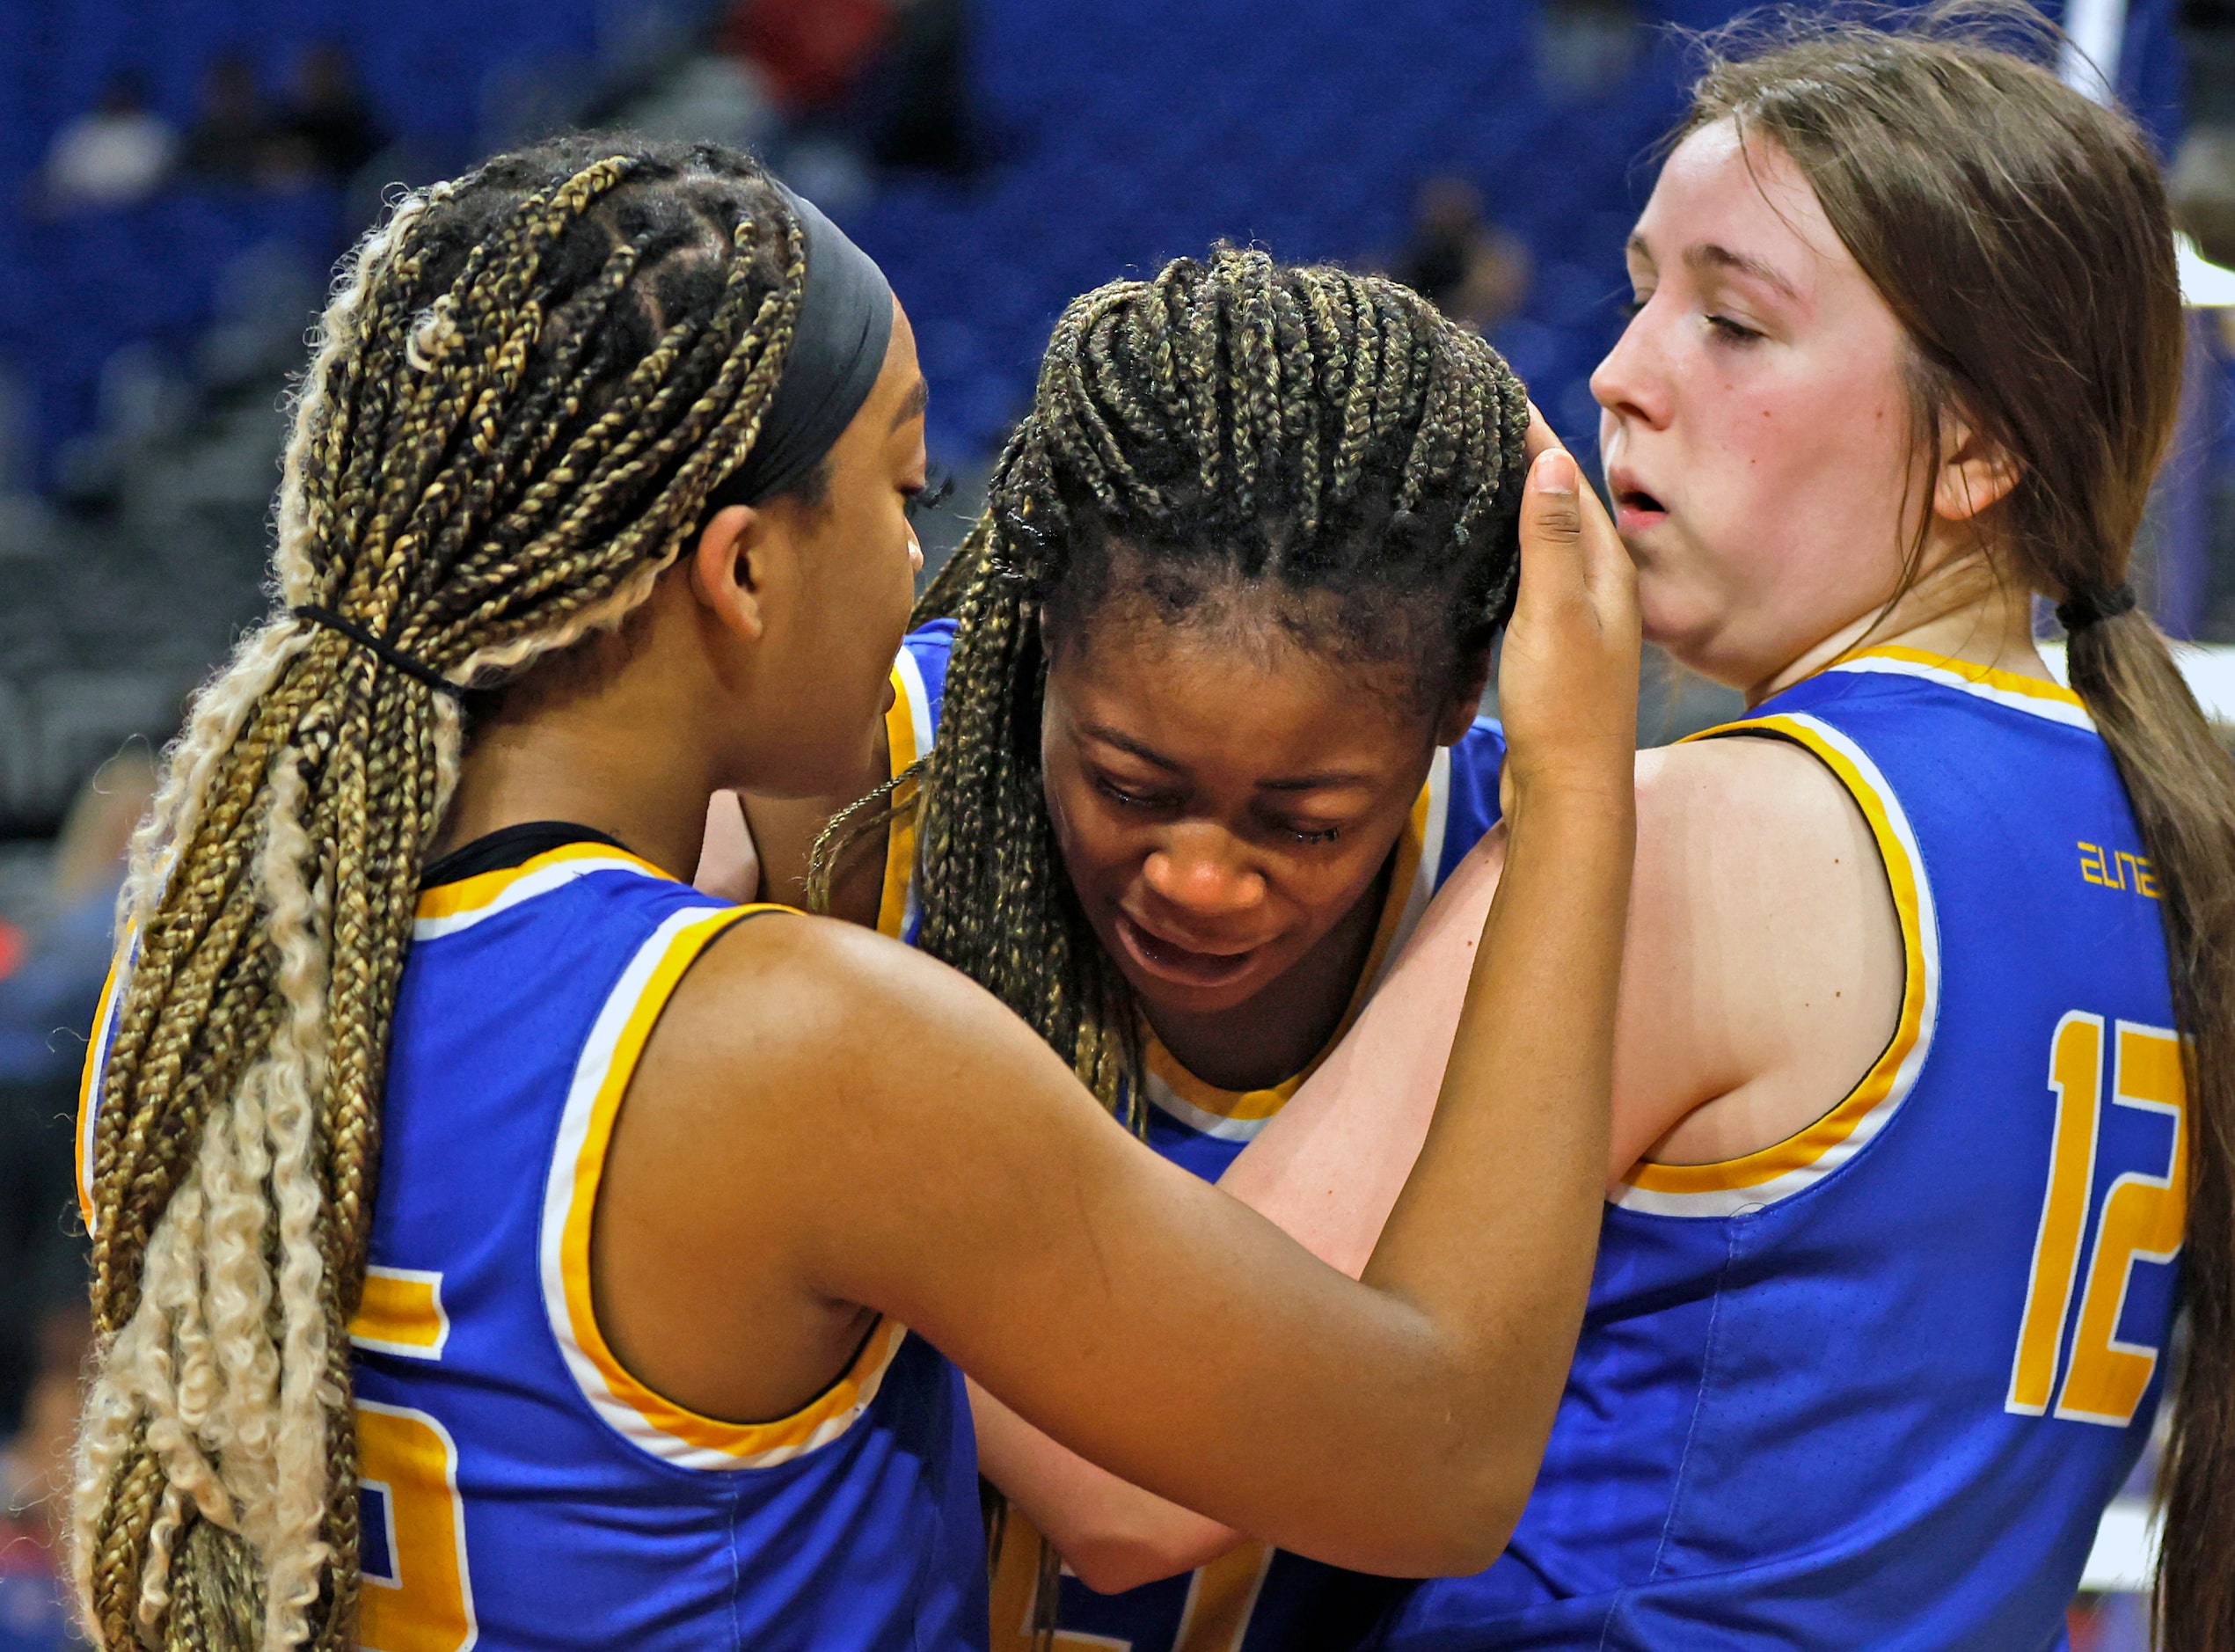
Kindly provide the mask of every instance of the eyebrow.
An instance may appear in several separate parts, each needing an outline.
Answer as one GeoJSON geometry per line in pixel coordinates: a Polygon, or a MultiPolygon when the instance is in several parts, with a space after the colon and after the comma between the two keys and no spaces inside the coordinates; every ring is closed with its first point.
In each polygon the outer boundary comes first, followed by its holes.
{"type": "Polygon", "coordinates": [[[929,391],[928,382],[920,376],[916,382],[893,420],[891,428],[895,430],[924,413],[928,406],[929,391]]]}
{"type": "Polygon", "coordinates": [[[1705,244],[1688,249],[1684,260],[1696,269],[1707,268],[1730,271],[1757,279],[1787,296],[1798,300],[1799,295],[1789,281],[1765,262],[1715,244],[1705,244]]]}
{"type": "MultiPolygon", "coordinates": [[[[1358,771],[1334,770],[1279,778],[1258,782],[1260,791],[1299,792],[1339,788],[1367,788],[1376,784],[1376,777],[1358,771]]],[[[1176,774],[1181,772],[1181,766],[1146,745],[1104,725],[1085,724],[1079,731],[1092,740],[1113,746],[1165,771],[1176,774]]]]}

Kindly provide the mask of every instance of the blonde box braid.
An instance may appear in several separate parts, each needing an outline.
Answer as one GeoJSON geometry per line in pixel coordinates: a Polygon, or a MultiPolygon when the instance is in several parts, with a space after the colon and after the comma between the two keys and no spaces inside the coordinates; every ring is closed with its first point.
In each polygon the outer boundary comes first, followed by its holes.
{"type": "Polygon", "coordinates": [[[135,854],[122,907],[138,946],[102,1081],[92,1159],[97,1365],[79,1443],[72,1562],[85,1621],[105,1648],[339,1648],[354,1645],[359,1535],[347,1327],[363,1282],[388,1032],[424,857],[456,778],[465,721],[456,701],[331,626],[307,625],[291,610],[316,604],[454,683],[487,689],[620,619],[644,599],[698,523],[707,493],[750,450],[786,354],[806,267],[799,226],[764,173],[727,150],[577,137],[519,153],[401,202],[346,266],[298,398],[277,511],[276,588],[282,606],[200,696],[135,854]]]}
{"type": "Polygon", "coordinates": [[[1063,870],[1041,792],[1041,709],[1048,654],[1041,623],[1077,624],[1115,578],[1143,578],[1169,617],[1225,586],[1266,587],[1324,642],[1360,656],[1415,661],[1424,696],[1439,700],[1489,643],[1512,603],[1527,406],[1524,390],[1496,353],[1396,283],[1330,268],[1283,267],[1257,252],[1221,248],[1208,262],[1174,260],[1152,281],[1106,285],[1068,306],[1046,350],[1034,404],[997,462],[986,514],[918,609],[917,622],[946,612],[959,619],[937,748],[921,768],[920,945],[985,984],[1037,1029],[1114,1111],[1140,1059],[1130,994],[1093,935],[1063,870]]]}

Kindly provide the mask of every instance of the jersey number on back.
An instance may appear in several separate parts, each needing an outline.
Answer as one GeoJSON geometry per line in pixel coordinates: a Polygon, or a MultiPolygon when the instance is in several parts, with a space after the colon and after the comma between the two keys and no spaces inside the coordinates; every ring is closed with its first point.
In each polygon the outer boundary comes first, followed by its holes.
{"type": "Polygon", "coordinates": [[[2051,1045],[2049,1086],[2057,1098],[2049,1169],[2005,1410],[2032,1416],[2048,1414],[2064,1344],[2068,1313],[2083,1254],[2092,1254],[2071,1336],[2070,1361],[2053,1411],[2057,1418],[2116,1427],[2130,1424],[2156,1371],[2159,1349],[2121,1341],[2117,1334],[2135,1264],[2170,1262],[2181,1248],[2187,1203],[2187,1093],[2180,1040],[2167,1029],[2121,1021],[2113,1024],[2108,1051],[2104,1018],[2074,1010],[2060,1020],[2051,1045]],[[2108,1104],[2166,1115],[2172,1121],[2170,1152],[2160,1174],[2131,1171],[2116,1177],[2095,1210],[2093,1246],[2083,1247],[2090,1217],[2099,1136],[2104,1115],[2106,1055],[2112,1058],[2108,1104]]]}
{"type": "Polygon", "coordinates": [[[451,1438],[439,1422],[423,1412],[359,1400],[355,1407],[360,1459],[362,1587],[360,1597],[360,1645],[370,1652],[464,1652],[477,1639],[464,1546],[464,1509],[456,1486],[456,1452],[451,1438]]]}

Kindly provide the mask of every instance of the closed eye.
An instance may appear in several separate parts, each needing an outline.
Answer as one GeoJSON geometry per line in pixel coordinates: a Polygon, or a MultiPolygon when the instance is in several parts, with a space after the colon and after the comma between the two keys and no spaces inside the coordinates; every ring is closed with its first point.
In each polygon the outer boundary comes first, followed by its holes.
{"type": "Polygon", "coordinates": [[[1169,807],[1173,800],[1169,796],[1134,791],[1105,776],[1097,775],[1092,778],[1092,784],[1099,792],[1122,806],[1132,808],[1149,809],[1169,807]]]}
{"type": "Polygon", "coordinates": [[[912,521],[922,512],[936,510],[952,497],[954,485],[952,474],[943,471],[934,471],[922,487],[910,491],[904,507],[908,517],[912,521]]]}
{"type": "Polygon", "coordinates": [[[1708,324],[1722,340],[1732,343],[1749,342],[1765,336],[1758,331],[1746,326],[1725,316],[1711,313],[1706,318],[1708,324]]]}

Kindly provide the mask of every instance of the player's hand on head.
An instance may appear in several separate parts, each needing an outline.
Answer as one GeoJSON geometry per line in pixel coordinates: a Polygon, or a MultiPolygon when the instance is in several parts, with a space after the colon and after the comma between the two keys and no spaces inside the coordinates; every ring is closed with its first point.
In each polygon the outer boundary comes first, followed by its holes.
{"type": "Polygon", "coordinates": [[[1635,713],[1640,638],[1633,566],[1603,505],[1583,481],[1580,467],[1532,406],[1527,448],[1530,461],[1520,515],[1521,568],[1519,595],[1501,648],[1498,676],[1500,715],[1510,745],[1506,772],[1516,800],[1542,785],[1628,787],[1635,744],[1635,713]]]}

